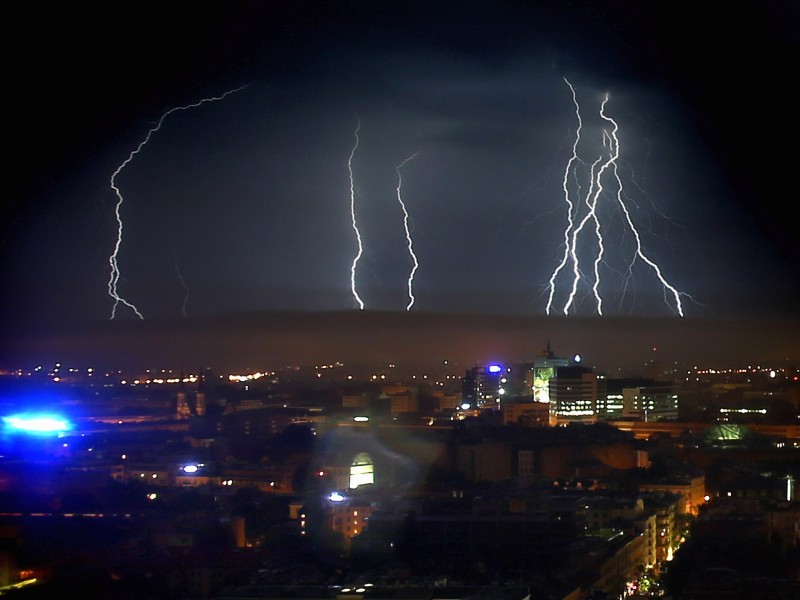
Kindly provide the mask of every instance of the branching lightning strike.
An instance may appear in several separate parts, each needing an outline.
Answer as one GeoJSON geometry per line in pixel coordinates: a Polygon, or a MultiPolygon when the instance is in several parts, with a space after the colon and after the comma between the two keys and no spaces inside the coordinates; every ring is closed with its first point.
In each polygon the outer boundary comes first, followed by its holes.
{"type": "Polygon", "coordinates": [[[114,301],[111,312],[111,319],[115,318],[118,305],[122,304],[132,310],[140,319],[144,318],[138,308],[119,294],[118,287],[120,276],[120,272],[118,264],[118,257],[122,244],[124,226],[121,214],[121,207],[124,201],[123,196],[116,182],[117,177],[150,140],[154,133],[160,130],[166,118],[175,112],[192,109],[207,103],[221,100],[234,93],[242,90],[248,86],[241,86],[216,97],[205,98],[193,104],[175,107],[165,112],[157,122],[147,133],[145,137],[139,144],[119,166],[111,176],[110,185],[117,197],[117,201],[115,205],[115,216],[117,224],[117,236],[113,250],[109,257],[110,273],[108,284],[108,293],[114,301]]]}
{"type": "Polygon", "coordinates": [[[616,188],[615,200],[635,241],[635,252],[628,265],[626,284],[632,276],[634,265],[637,259],[648,265],[654,272],[664,291],[665,301],[676,314],[684,316],[681,298],[685,293],[679,292],[663,275],[659,266],[644,253],[640,234],[632,218],[624,199],[623,183],[618,170],[618,162],[620,151],[617,122],[605,113],[608,95],[602,100],[599,115],[609,126],[603,133],[604,154],[594,160],[588,168],[588,188],[582,203],[575,200],[574,195],[580,195],[581,189],[576,167],[586,164],[579,156],[583,125],[580,107],[574,87],[565,77],[564,80],[571,91],[577,122],[577,127],[571,155],[565,168],[562,186],[567,212],[567,224],[564,230],[562,258],[550,276],[548,286],[549,290],[546,312],[549,316],[554,311],[559,277],[562,273],[571,271],[571,283],[568,294],[561,310],[567,316],[575,305],[581,279],[585,277],[580,263],[579,248],[587,231],[593,229],[594,240],[594,254],[591,289],[598,316],[603,314],[603,299],[601,295],[601,266],[604,262],[605,248],[604,233],[598,213],[598,205],[605,196],[604,177],[609,174],[616,188]],[[571,180],[576,180],[577,193],[569,191],[571,180]]]}
{"type": "Polygon", "coordinates": [[[403,223],[409,255],[412,261],[412,267],[407,280],[407,286],[409,301],[405,309],[409,311],[415,302],[415,298],[413,292],[413,283],[416,272],[419,266],[418,258],[414,252],[410,226],[410,219],[408,211],[401,194],[402,180],[401,170],[403,166],[417,156],[417,152],[400,163],[396,168],[398,182],[396,190],[398,203],[399,203],[403,212],[403,223]]]}
{"type": "Polygon", "coordinates": [[[358,120],[354,133],[354,144],[351,150],[348,161],[348,166],[350,185],[350,203],[351,221],[357,243],[357,252],[351,266],[351,290],[354,298],[361,310],[365,307],[364,303],[357,292],[356,285],[356,272],[358,263],[362,256],[363,252],[363,244],[359,228],[357,224],[355,204],[355,190],[353,169],[352,162],[359,143],[360,120],[358,120]]]}

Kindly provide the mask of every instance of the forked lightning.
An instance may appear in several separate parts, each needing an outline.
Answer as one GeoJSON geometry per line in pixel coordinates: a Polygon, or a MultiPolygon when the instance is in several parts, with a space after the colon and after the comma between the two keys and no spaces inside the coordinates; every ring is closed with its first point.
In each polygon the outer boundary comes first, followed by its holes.
{"type": "Polygon", "coordinates": [[[113,250],[109,257],[110,273],[108,284],[108,293],[114,301],[111,312],[111,319],[115,318],[118,306],[122,304],[132,310],[141,319],[145,318],[135,305],[121,296],[118,289],[120,274],[118,258],[122,243],[124,229],[121,208],[124,201],[122,193],[117,184],[116,179],[123,170],[144,147],[150,140],[153,135],[160,130],[166,118],[175,112],[192,109],[206,103],[221,100],[234,93],[243,90],[246,86],[242,86],[217,97],[205,98],[193,104],[175,107],[165,112],[153,127],[147,133],[145,137],[139,144],[119,166],[111,176],[110,185],[117,197],[117,201],[115,205],[115,216],[117,224],[117,235],[113,250]]]}

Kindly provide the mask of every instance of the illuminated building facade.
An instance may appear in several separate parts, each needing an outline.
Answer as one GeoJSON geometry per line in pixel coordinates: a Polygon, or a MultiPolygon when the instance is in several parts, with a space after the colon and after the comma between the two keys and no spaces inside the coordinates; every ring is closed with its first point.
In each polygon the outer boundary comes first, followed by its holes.
{"type": "Polygon", "coordinates": [[[557,357],[551,350],[548,342],[547,348],[534,361],[532,369],[529,371],[526,380],[528,387],[531,392],[534,402],[546,404],[550,403],[550,392],[549,388],[550,380],[555,374],[556,368],[569,366],[570,360],[557,357]]]}
{"type": "Polygon", "coordinates": [[[599,420],[633,419],[645,422],[652,422],[678,419],[678,396],[673,383],[646,379],[608,379],[606,385],[608,394],[598,399],[597,411],[599,420]]]}
{"type": "Polygon", "coordinates": [[[181,420],[188,419],[192,416],[203,416],[206,412],[206,396],[204,382],[204,378],[201,372],[197,382],[197,387],[194,400],[194,406],[190,403],[185,384],[187,380],[185,376],[181,372],[180,384],[176,400],[176,406],[177,418],[181,420]]]}
{"type": "Polygon", "coordinates": [[[593,423],[597,421],[597,408],[598,398],[605,397],[606,393],[605,379],[597,376],[591,369],[577,366],[563,366],[555,368],[555,373],[549,382],[549,426],[556,426],[566,425],[572,422],[593,423]]]}
{"type": "Polygon", "coordinates": [[[672,385],[655,386],[628,388],[623,389],[623,417],[633,417],[646,422],[667,419],[675,420],[678,416],[678,397],[672,385]]]}
{"type": "Polygon", "coordinates": [[[369,454],[361,452],[355,456],[350,468],[350,473],[349,488],[354,489],[362,485],[374,484],[374,467],[373,462],[369,454]]]}
{"type": "Polygon", "coordinates": [[[477,366],[467,370],[462,380],[462,408],[496,408],[503,393],[503,385],[505,381],[505,369],[498,365],[493,364],[486,366],[477,366]]]}
{"type": "Polygon", "coordinates": [[[644,493],[644,500],[647,511],[655,515],[655,525],[653,531],[648,565],[653,568],[654,573],[658,576],[665,564],[672,559],[675,552],[685,540],[684,535],[685,520],[680,517],[684,514],[684,499],[680,494],[668,492],[644,493]]]}
{"type": "Polygon", "coordinates": [[[638,488],[640,492],[651,492],[670,493],[679,495],[682,499],[678,510],[678,514],[686,514],[696,516],[699,514],[700,507],[706,504],[706,483],[704,475],[699,474],[683,477],[675,477],[669,480],[661,481],[649,481],[638,484],[638,488]]]}
{"type": "Polygon", "coordinates": [[[191,409],[188,401],[184,382],[182,377],[179,389],[177,394],[176,409],[178,419],[188,419],[191,414],[191,409]]]}
{"type": "Polygon", "coordinates": [[[196,394],[195,399],[195,416],[201,416],[205,415],[206,411],[206,400],[205,383],[203,374],[201,373],[198,381],[198,385],[196,394]]]}
{"type": "Polygon", "coordinates": [[[360,534],[365,528],[370,515],[375,510],[370,502],[361,502],[356,499],[334,497],[336,499],[331,499],[327,508],[325,516],[325,527],[341,535],[342,544],[345,551],[349,551],[352,538],[360,534]]]}

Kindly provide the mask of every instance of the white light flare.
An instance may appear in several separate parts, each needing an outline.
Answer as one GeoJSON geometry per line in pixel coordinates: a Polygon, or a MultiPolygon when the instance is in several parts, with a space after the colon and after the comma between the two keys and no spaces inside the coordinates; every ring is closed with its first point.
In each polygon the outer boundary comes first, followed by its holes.
{"type": "Polygon", "coordinates": [[[583,203],[579,204],[572,199],[568,183],[576,174],[576,163],[583,164],[578,151],[583,124],[575,90],[571,83],[564,77],[565,82],[570,89],[578,122],[572,154],[564,171],[563,189],[567,212],[567,225],[564,231],[564,252],[561,260],[549,278],[549,294],[545,313],[549,315],[553,311],[559,275],[570,264],[572,275],[570,290],[562,311],[564,315],[569,315],[575,304],[580,281],[584,276],[579,259],[579,247],[587,246],[594,251],[592,291],[596,313],[603,316],[603,300],[601,294],[601,265],[604,261],[605,246],[604,233],[598,214],[598,206],[606,201],[612,194],[604,189],[604,176],[611,174],[616,187],[615,200],[625,218],[625,225],[636,241],[636,250],[628,265],[628,281],[631,277],[635,261],[639,259],[646,263],[655,273],[664,291],[665,301],[676,314],[684,316],[681,298],[685,294],[679,291],[666,280],[659,266],[644,254],[641,238],[624,200],[623,183],[618,171],[618,161],[620,154],[617,122],[605,113],[609,98],[607,93],[602,101],[599,116],[611,126],[603,131],[603,145],[606,155],[594,160],[589,171],[589,189],[583,203]],[[594,224],[594,242],[581,242],[589,220],[594,224]]]}
{"type": "Polygon", "coordinates": [[[123,195],[116,183],[116,178],[122,171],[143,148],[150,140],[153,134],[160,130],[165,119],[174,112],[195,108],[209,102],[219,101],[234,93],[242,90],[248,86],[241,86],[216,97],[205,98],[193,104],[175,107],[165,112],[140,143],[119,166],[111,176],[110,185],[117,197],[115,208],[115,216],[117,223],[117,236],[113,251],[109,256],[110,276],[108,283],[108,292],[114,301],[111,313],[111,319],[115,318],[118,305],[122,304],[132,310],[141,319],[145,318],[136,306],[119,295],[118,288],[120,272],[117,260],[121,248],[124,228],[121,213],[121,207],[124,201],[123,195]]]}
{"type": "Polygon", "coordinates": [[[413,292],[413,283],[416,272],[419,266],[418,259],[414,251],[410,225],[410,219],[408,211],[401,194],[402,180],[401,170],[404,165],[416,157],[418,153],[417,152],[400,163],[396,168],[398,182],[396,190],[397,198],[404,215],[403,219],[404,229],[409,255],[412,261],[412,267],[407,280],[407,286],[409,301],[406,307],[407,312],[411,309],[415,302],[415,298],[413,292]]]}
{"type": "Polygon", "coordinates": [[[363,253],[363,244],[360,232],[357,223],[355,205],[355,192],[354,177],[352,163],[354,156],[359,144],[359,138],[358,134],[361,126],[360,120],[358,120],[354,135],[355,140],[348,161],[348,166],[350,185],[350,202],[351,220],[357,243],[357,252],[351,266],[351,290],[354,298],[358,305],[360,310],[363,310],[365,306],[356,289],[356,273],[357,267],[363,253]]]}

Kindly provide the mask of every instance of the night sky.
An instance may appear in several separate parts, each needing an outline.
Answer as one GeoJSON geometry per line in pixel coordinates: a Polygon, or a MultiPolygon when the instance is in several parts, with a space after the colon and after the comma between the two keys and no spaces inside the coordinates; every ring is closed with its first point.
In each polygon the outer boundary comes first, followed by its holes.
{"type": "Polygon", "coordinates": [[[405,313],[545,318],[562,322],[574,276],[570,263],[561,270],[549,305],[550,278],[565,256],[565,180],[577,215],[595,198],[604,247],[596,296],[592,289],[598,245],[592,219],[575,244],[581,275],[566,317],[628,319],[782,321],[791,336],[800,317],[800,253],[793,210],[798,129],[792,82],[800,55],[800,10],[796,3],[746,1],[723,11],[677,2],[309,2],[119,3],[101,10],[73,6],[21,11],[16,41],[6,40],[6,171],[2,226],[4,354],[13,359],[19,336],[120,320],[133,333],[164,324],[267,311],[350,312],[405,313]],[[608,163],[600,190],[590,182],[604,161],[608,163]]]}

